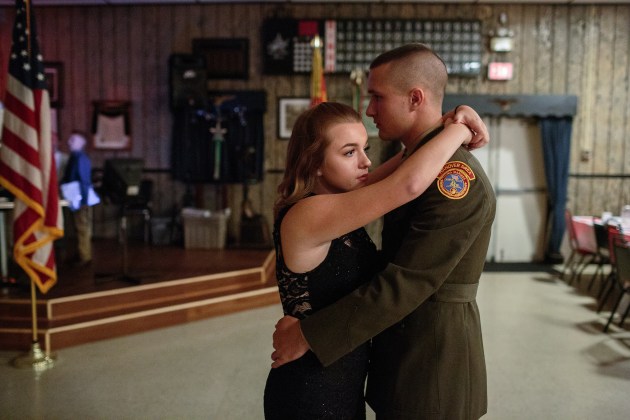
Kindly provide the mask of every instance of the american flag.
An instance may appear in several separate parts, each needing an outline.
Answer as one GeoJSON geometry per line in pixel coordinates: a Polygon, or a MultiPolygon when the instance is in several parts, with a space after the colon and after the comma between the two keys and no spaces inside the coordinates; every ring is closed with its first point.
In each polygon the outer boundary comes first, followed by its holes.
{"type": "Polygon", "coordinates": [[[43,62],[37,42],[34,17],[28,0],[16,0],[16,14],[7,80],[2,144],[0,148],[0,183],[15,196],[13,226],[14,244],[13,249],[14,259],[37,285],[42,293],[46,293],[57,281],[57,277],[53,241],[63,236],[63,221],[59,201],[57,179],[52,147],[50,102],[45,79],[43,62]]]}

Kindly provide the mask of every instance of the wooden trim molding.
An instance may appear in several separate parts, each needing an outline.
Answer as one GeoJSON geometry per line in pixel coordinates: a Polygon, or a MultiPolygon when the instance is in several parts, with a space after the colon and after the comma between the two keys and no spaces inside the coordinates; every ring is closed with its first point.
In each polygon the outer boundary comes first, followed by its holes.
{"type": "Polygon", "coordinates": [[[494,95],[486,94],[472,95],[446,94],[443,104],[443,110],[447,111],[454,108],[458,105],[462,104],[470,106],[476,110],[480,115],[491,116],[520,117],[567,117],[576,115],[577,111],[577,103],[578,97],[574,95],[494,95]]]}

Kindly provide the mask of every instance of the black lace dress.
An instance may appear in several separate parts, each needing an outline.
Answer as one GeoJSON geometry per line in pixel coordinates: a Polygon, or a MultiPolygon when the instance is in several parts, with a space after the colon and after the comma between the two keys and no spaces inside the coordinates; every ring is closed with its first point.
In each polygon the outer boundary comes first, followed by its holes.
{"type": "MultiPolygon", "coordinates": [[[[323,367],[311,350],[299,359],[276,369],[271,369],[265,388],[264,401],[265,419],[270,420],[365,419],[364,384],[368,366],[368,342],[327,367],[323,367]]],[[[302,319],[337,300],[352,291],[362,283],[368,281],[378,267],[377,251],[367,232],[362,228],[333,240],[326,258],[318,267],[307,273],[293,273],[284,264],[279,233],[279,224],[286,212],[281,214],[274,227],[274,241],[276,249],[276,275],[284,313],[302,319]]]]}

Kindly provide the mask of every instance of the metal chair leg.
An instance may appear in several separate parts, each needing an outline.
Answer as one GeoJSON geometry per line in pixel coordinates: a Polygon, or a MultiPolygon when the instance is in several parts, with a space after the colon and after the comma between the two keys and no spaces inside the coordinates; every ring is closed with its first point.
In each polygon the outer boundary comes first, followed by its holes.
{"type": "Polygon", "coordinates": [[[615,281],[613,278],[608,289],[604,296],[600,301],[600,303],[597,309],[597,313],[600,313],[608,299],[611,293],[615,286],[615,281]]]}
{"type": "MultiPolygon", "coordinates": [[[[618,325],[620,326],[618,327],[623,327],[624,322],[626,318],[630,312],[630,303],[629,303],[626,308],[622,317],[618,325]]],[[[626,293],[625,289],[624,292],[622,295],[626,293]]]]}
{"type": "Polygon", "coordinates": [[[576,254],[574,250],[572,250],[571,253],[567,259],[564,266],[562,273],[560,277],[563,280],[565,280],[565,276],[567,273],[567,271],[570,271],[570,268],[573,263],[573,259],[574,259],[576,254]]]}
{"type": "Polygon", "coordinates": [[[614,282],[615,280],[614,275],[615,277],[615,270],[612,266],[611,271],[604,281],[602,283],[600,286],[600,289],[597,296],[597,299],[600,300],[602,296],[605,289],[609,282],[614,282]]]}
{"type": "Polygon", "coordinates": [[[610,325],[611,324],[614,317],[616,311],[624,294],[625,293],[621,293],[616,302],[612,310],[608,320],[603,330],[605,332],[607,332],[610,325]]]}
{"type": "Polygon", "coordinates": [[[604,261],[600,260],[592,277],[589,283],[587,290],[590,291],[597,277],[603,277],[604,271],[604,261]]]}
{"type": "Polygon", "coordinates": [[[584,256],[580,255],[575,254],[577,255],[572,259],[570,266],[568,267],[569,277],[567,281],[567,284],[571,285],[574,279],[576,272],[577,269],[581,263],[583,257],[584,256]]]}
{"type": "Polygon", "coordinates": [[[570,279],[568,285],[572,285],[574,280],[576,280],[578,285],[580,283],[581,275],[584,270],[586,267],[590,262],[591,261],[586,261],[584,260],[588,257],[586,255],[582,255],[579,261],[571,278],[570,279]]]}

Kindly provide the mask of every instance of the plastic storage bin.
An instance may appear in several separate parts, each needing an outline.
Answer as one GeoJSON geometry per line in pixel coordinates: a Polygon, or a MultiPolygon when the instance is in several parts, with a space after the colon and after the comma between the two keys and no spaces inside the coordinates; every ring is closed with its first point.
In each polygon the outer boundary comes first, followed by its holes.
{"type": "Polygon", "coordinates": [[[227,221],[231,213],[230,208],[214,212],[208,210],[191,208],[183,208],[182,215],[184,230],[184,247],[187,249],[222,249],[225,247],[227,234],[227,221]]]}

